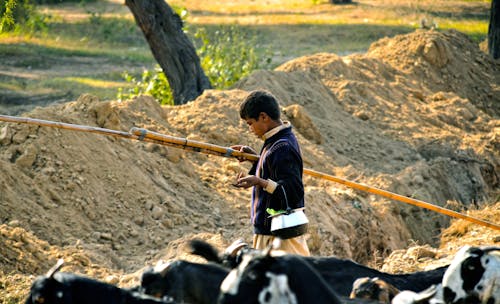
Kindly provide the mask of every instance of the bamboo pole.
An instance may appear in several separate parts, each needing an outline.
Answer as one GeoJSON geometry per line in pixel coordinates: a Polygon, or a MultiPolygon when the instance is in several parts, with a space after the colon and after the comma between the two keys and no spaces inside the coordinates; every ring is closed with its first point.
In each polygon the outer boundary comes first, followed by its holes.
{"type": "MultiPolygon", "coordinates": [[[[15,123],[20,123],[64,129],[76,131],[94,133],[98,134],[148,142],[187,150],[193,152],[198,152],[226,157],[244,158],[250,161],[257,161],[260,156],[241,152],[230,148],[187,139],[185,138],[175,137],[139,128],[132,128],[130,132],[126,132],[102,128],[65,123],[31,118],[0,115],[0,121],[15,123]]],[[[342,184],[348,187],[367,192],[430,210],[453,217],[458,218],[496,230],[500,230],[500,225],[495,224],[487,221],[463,214],[419,200],[396,194],[388,191],[362,184],[350,181],[313,170],[305,168],[303,172],[308,175],[342,184]]]]}
{"type": "Polygon", "coordinates": [[[451,210],[419,200],[393,193],[388,191],[343,179],[331,175],[308,169],[304,169],[304,173],[312,176],[328,180],[339,183],[352,188],[371,193],[405,203],[430,210],[453,217],[463,219],[493,229],[500,230],[500,225],[499,225],[480,219],[451,210]]]}
{"type": "Polygon", "coordinates": [[[172,143],[178,146],[187,148],[195,150],[206,151],[211,151],[220,156],[228,157],[243,158],[252,161],[256,161],[260,158],[258,155],[241,152],[227,147],[191,140],[185,138],[175,137],[144,129],[134,127],[130,129],[130,133],[139,137],[144,138],[155,140],[155,141],[172,143]]]}
{"type": "MultiPolygon", "coordinates": [[[[323,179],[339,183],[349,187],[399,201],[419,207],[427,209],[453,217],[462,219],[497,230],[500,230],[500,226],[493,223],[460,213],[419,200],[400,195],[384,190],[340,178],[313,170],[305,168],[303,171],[304,174],[323,179]]],[[[144,129],[136,128],[132,128],[130,132],[138,136],[139,134],[145,138],[153,139],[159,141],[175,141],[177,144],[216,151],[222,155],[229,157],[246,158],[247,160],[254,161],[258,160],[259,156],[252,154],[244,153],[225,147],[196,141],[192,141],[184,138],[177,138],[144,129]]]]}

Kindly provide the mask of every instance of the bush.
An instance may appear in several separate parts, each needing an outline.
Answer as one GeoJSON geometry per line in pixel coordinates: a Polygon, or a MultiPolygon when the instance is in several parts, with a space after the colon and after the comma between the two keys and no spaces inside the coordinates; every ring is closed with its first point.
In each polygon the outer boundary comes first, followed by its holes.
{"type": "Polygon", "coordinates": [[[138,80],[127,72],[122,75],[127,82],[132,84],[132,87],[124,91],[123,87],[119,89],[117,97],[119,101],[129,99],[141,95],[150,95],[163,105],[174,105],[173,96],[167,78],[158,64],[153,71],[146,70],[142,73],[140,81],[138,80]]]}
{"type": "Polygon", "coordinates": [[[230,26],[216,31],[210,37],[205,29],[201,29],[195,34],[195,38],[201,41],[201,45],[198,49],[202,67],[214,88],[224,89],[229,87],[259,67],[259,60],[254,48],[255,43],[255,39],[248,37],[236,27],[230,26]]]}
{"type": "Polygon", "coordinates": [[[35,3],[40,4],[59,4],[67,2],[75,2],[84,3],[95,2],[98,0],[35,0],[35,3]]]}
{"type": "Polygon", "coordinates": [[[32,32],[38,30],[45,29],[46,25],[42,16],[36,12],[31,0],[2,0],[0,3],[0,33],[25,30],[24,31],[32,32]]]}
{"type": "MultiPolygon", "coordinates": [[[[201,66],[213,87],[217,89],[225,89],[231,86],[242,78],[259,68],[260,62],[255,50],[255,39],[246,35],[236,27],[232,26],[222,26],[221,28],[211,33],[203,28],[198,30],[194,35],[194,44],[197,48],[197,52],[200,59],[201,66]]],[[[153,71],[146,70],[143,72],[139,81],[134,77],[128,73],[124,73],[124,79],[133,85],[128,89],[119,89],[117,98],[120,100],[129,99],[142,94],[147,94],[152,96],[162,104],[174,105],[173,96],[169,83],[161,68],[157,65],[153,71]]],[[[180,16],[185,25],[183,29],[185,34],[189,35],[190,28],[186,21],[188,12],[185,8],[177,6],[172,6],[173,10],[180,16]]],[[[272,62],[270,58],[264,61],[267,66],[272,62]]]]}
{"type": "MultiPolygon", "coordinates": [[[[259,59],[254,48],[254,40],[248,37],[235,27],[224,27],[216,31],[211,35],[204,29],[198,30],[195,36],[195,45],[199,44],[197,51],[200,58],[202,68],[209,79],[212,86],[217,89],[224,89],[228,88],[241,79],[249,74],[254,70],[259,68],[259,59]]],[[[154,97],[162,104],[174,104],[171,90],[166,77],[158,65],[153,71],[144,70],[140,82],[126,72],[125,76],[125,80],[134,86],[124,92],[124,89],[120,89],[118,93],[118,99],[120,100],[132,98],[141,94],[148,94],[154,97]]],[[[265,63],[270,65],[270,58],[265,63]]]]}

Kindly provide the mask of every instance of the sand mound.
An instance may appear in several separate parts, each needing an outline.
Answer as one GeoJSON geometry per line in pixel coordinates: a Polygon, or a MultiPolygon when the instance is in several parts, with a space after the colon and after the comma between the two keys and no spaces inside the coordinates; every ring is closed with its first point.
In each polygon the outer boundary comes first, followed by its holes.
{"type": "MultiPolygon", "coordinates": [[[[498,198],[500,161],[498,64],[491,61],[470,41],[458,32],[417,31],[411,34],[384,39],[374,44],[367,53],[341,57],[334,54],[319,54],[295,59],[272,71],[258,71],[242,81],[232,90],[223,91],[209,90],[194,101],[182,106],[162,107],[151,98],[143,97],[124,102],[102,102],[91,96],[82,96],[75,102],[32,110],[25,116],[125,131],[136,127],[224,146],[243,143],[259,148],[261,144],[238,117],[238,104],[250,89],[262,88],[270,90],[282,101],[284,118],[291,121],[301,143],[306,167],[464,212],[479,209],[477,216],[499,223],[498,204],[487,206],[498,198]]],[[[22,299],[33,274],[42,274],[61,256],[68,261],[68,269],[124,285],[134,284],[142,268],[161,258],[194,258],[184,253],[182,248],[186,240],[196,237],[208,240],[221,248],[240,237],[250,241],[251,231],[248,221],[250,191],[232,188],[230,184],[237,173],[248,170],[249,164],[230,159],[190,152],[168,147],[93,134],[25,125],[0,123],[0,217],[0,245],[2,249],[0,292],[1,298],[22,299]]],[[[307,211],[311,224],[308,241],[313,254],[347,257],[372,266],[381,266],[389,255],[385,268],[395,272],[394,252],[415,246],[431,247],[414,255],[400,254],[398,260],[411,259],[411,269],[439,263],[441,248],[457,249],[451,245],[455,234],[465,243],[466,235],[488,235],[481,244],[500,242],[489,229],[473,225],[454,228],[440,244],[440,233],[451,224],[448,217],[315,178],[305,176],[307,211]]]]}

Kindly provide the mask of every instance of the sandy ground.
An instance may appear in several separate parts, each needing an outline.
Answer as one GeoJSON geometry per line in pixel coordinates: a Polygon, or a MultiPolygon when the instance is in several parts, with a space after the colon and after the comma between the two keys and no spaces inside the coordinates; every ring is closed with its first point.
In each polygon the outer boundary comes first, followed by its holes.
{"type": "MultiPolygon", "coordinates": [[[[272,71],[257,71],[227,91],[209,90],[192,102],[176,107],[162,106],[147,96],[124,102],[104,101],[86,94],[73,102],[35,109],[23,115],[30,117],[125,131],[133,127],[140,127],[167,134],[224,146],[242,143],[259,148],[261,143],[238,117],[237,108],[248,91],[259,88],[269,90],[280,99],[283,109],[283,118],[291,122],[301,144],[305,167],[421,200],[500,224],[499,180],[500,164],[500,64],[492,60],[464,35],[457,32],[417,31],[411,34],[387,38],[374,43],[366,53],[346,56],[323,53],[291,60],[272,71]]],[[[226,158],[189,152],[174,148],[93,134],[0,122],[0,298],[6,303],[22,302],[35,275],[45,273],[61,256],[66,262],[65,269],[124,286],[136,284],[140,270],[160,259],[196,259],[183,251],[185,241],[195,237],[204,239],[221,248],[238,238],[250,241],[251,231],[248,218],[250,191],[229,186],[238,172],[249,170],[249,164],[226,158]]],[[[305,175],[307,213],[311,222],[307,241],[313,254],[344,257],[391,272],[418,270],[444,264],[465,244],[484,245],[500,243],[498,231],[422,209],[305,175]]]]}

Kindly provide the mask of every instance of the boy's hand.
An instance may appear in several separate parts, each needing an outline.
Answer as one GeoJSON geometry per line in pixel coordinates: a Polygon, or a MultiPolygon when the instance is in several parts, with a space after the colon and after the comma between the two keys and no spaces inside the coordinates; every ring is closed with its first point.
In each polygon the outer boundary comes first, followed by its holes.
{"type": "Polygon", "coordinates": [[[236,182],[232,186],[243,188],[247,188],[258,185],[262,187],[266,187],[267,181],[253,175],[244,176],[244,173],[239,173],[237,176],[236,182]]]}
{"type": "MultiPolygon", "coordinates": [[[[246,153],[253,154],[257,155],[257,152],[255,150],[248,146],[244,145],[234,145],[229,147],[232,149],[241,152],[246,153]]],[[[247,159],[243,157],[237,157],[237,159],[241,162],[246,161],[247,159]]]]}

